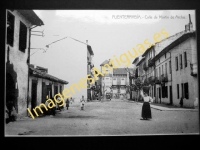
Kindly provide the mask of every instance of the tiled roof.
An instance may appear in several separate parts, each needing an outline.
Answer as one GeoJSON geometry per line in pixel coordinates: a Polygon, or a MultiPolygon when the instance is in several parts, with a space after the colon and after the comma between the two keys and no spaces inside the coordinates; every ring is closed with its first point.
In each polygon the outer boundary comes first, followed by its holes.
{"type": "Polygon", "coordinates": [[[109,64],[109,62],[110,61],[106,60],[99,66],[102,66],[106,64],[109,64]]]}
{"type": "Polygon", "coordinates": [[[127,74],[127,70],[124,68],[113,68],[113,74],[117,74],[126,75],[127,74]]]}
{"type": "Polygon", "coordinates": [[[145,57],[140,57],[140,59],[136,66],[140,65],[145,59],[145,57]]]}
{"type": "Polygon", "coordinates": [[[39,26],[44,25],[43,21],[37,16],[33,10],[15,10],[17,11],[22,15],[34,25],[35,25],[39,26]]]}
{"type": "Polygon", "coordinates": [[[58,83],[68,84],[69,82],[63,80],[53,76],[47,73],[41,71],[35,68],[31,67],[29,67],[30,75],[33,76],[46,79],[53,81],[60,82],[58,83]]]}
{"type": "Polygon", "coordinates": [[[165,48],[173,42],[179,38],[183,35],[185,34],[185,30],[183,31],[182,31],[171,36],[167,38],[166,38],[163,40],[157,43],[156,42],[154,48],[155,50],[155,55],[157,55],[159,53],[165,48]]]}
{"type": "Polygon", "coordinates": [[[153,61],[155,61],[161,56],[165,53],[169,51],[169,50],[173,48],[187,39],[192,36],[195,36],[195,31],[191,32],[187,32],[180,36],[178,37],[180,38],[175,38],[177,39],[172,42],[156,55],[152,60],[153,61]]]}

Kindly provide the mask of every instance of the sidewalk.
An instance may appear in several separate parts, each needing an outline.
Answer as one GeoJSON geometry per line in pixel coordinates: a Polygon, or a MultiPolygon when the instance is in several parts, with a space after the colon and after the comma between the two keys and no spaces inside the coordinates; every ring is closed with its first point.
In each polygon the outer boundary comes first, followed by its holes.
{"type": "MultiPolygon", "coordinates": [[[[194,109],[195,108],[183,108],[172,106],[170,106],[163,104],[152,103],[150,104],[151,108],[162,111],[198,111],[198,108],[194,109]]],[[[124,101],[135,103],[139,105],[142,105],[144,103],[142,102],[138,102],[127,100],[124,101]]]]}

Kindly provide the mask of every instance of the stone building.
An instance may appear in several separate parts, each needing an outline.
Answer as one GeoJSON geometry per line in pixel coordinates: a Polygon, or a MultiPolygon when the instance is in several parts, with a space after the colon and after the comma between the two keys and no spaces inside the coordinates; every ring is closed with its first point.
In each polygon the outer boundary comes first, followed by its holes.
{"type": "Polygon", "coordinates": [[[46,68],[40,67],[38,66],[34,67],[34,65],[30,65],[29,69],[30,73],[29,80],[29,96],[30,100],[28,103],[28,108],[32,109],[31,110],[42,103],[45,103],[47,99],[47,95],[51,99],[55,97],[53,96],[59,93],[62,94],[63,88],[64,90],[64,85],[68,84],[68,82],[48,74],[48,69],[46,68]]]}
{"type": "Polygon", "coordinates": [[[7,12],[7,19],[6,42],[5,50],[6,66],[6,104],[10,102],[12,102],[19,116],[25,116],[27,113],[28,90],[28,71],[30,52],[30,45],[31,29],[38,26],[44,25],[41,19],[31,10],[11,10],[9,9],[5,12],[7,12]]]}

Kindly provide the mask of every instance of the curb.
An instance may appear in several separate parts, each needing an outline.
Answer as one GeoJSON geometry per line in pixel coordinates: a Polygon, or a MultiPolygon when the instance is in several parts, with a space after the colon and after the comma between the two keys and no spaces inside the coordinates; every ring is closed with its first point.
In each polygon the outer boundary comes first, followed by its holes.
{"type": "MultiPolygon", "coordinates": [[[[163,106],[158,106],[150,105],[151,108],[162,111],[198,111],[198,108],[192,109],[177,108],[167,108],[163,106]]],[[[128,102],[134,103],[142,105],[142,103],[133,101],[125,100],[128,102]]]]}

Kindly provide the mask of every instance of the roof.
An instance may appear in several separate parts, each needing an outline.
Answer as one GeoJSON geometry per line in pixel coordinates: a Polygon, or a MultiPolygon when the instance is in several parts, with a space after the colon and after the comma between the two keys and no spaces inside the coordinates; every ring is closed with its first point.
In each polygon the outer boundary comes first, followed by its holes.
{"type": "Polygon", "coordinates": [[[94,55],[93,51],[90,45],[87,45],[87,48],[90,54],[90,55],[94,55]]]}
{"type": "Polygon", "coordinates": [[[43,21],[37,16],[33,10],[15,10],[17,11],[29,21],[34,25],[35,25],[39,26],[44,25],[43,21]]]}
{"type": "Polygon", "coordinates": [[[32,76],[33,76],[46,79],[53,81],[54,81],[64,84],[68,84],[69,82],[63,80],[53,76],[47,73],[41,71],[37,69],[30,66],[29,69],[31,77],[32,76]]]}
{"type": "Polygon", "coordinates": [[[152,46],[147,49],[146,50],[142,55],[143,58],[154,46],[155,45],[150,45],[152,46]]]}
{"type": "Polygon", "coordinates": [[[102,66],[106,64],[109,64],[109,62],[110,61],[106,60],[99,66],[102,66]]]}
{"type": "Polygon", "coordinates": [[[132,64],[136,63],[136,62],[139,58],[140,57],[136,57],[132,63],[132,64]]]}
{"type": "Polygon", "coordinates": [[[155,55],[157,55],[159,53],[166,47],[179,38],[183,35],[185,34],[185,30],[180,32],[179,32],[171,36],[169,36],[169,37],[164,39],[159,42],[155,43],[154,47],[155,51],[155,55]]]}
{"type": "Polygon", "coordinates": [[[136,66],[139,66],[145,59],[145,57],[143,57],[138,63],[136,66]]]}
{"type": "Polygon", "coordinates": [[[189,37],[194,36],[195,36],[195,31],[191,32],[188,32],[184,34],[178,38],[166,47],[153,58],[152,61],[156,61],[157,60],[164,54],[176,46],[188,39],[189,37]]]}
{"type": "Polygon", "coordinates": [[[127,70],[124,68],[113,68],[113,74],[117,74],[126,75],[127,74],[127,70]]]}

